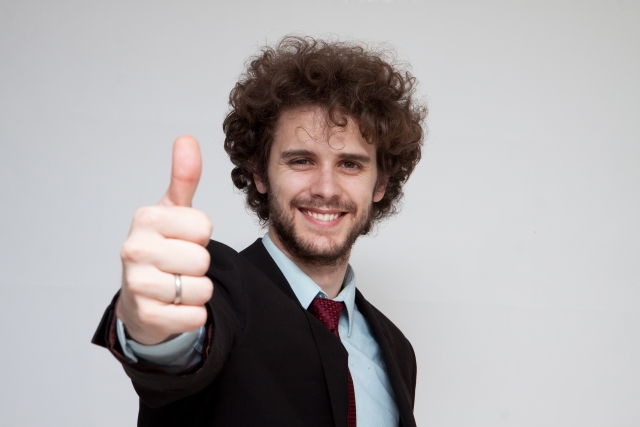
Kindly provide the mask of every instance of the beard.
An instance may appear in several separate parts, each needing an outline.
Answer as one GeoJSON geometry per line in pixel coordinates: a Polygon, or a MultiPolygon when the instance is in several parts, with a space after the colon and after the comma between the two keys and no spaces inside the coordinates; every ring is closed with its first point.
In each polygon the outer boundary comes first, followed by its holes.
{"type": "MultiPolygon", "coordinates": [[[[286,250],[295,258],[305,264],[316,266],[326,266],[337,265],[347,260],[353,245],[359,236],[367,233],[371,228],[373,220],[373,211],[371,203],[359,217],[357,213],[357,206],[352,202],[342,202],[336,201],[324,202],[314,199],[307,199],[300,197],[293,198],[289,204],[288,213],[276,192],[270,192],[268,196],[270,222],[286,250]],[[354,215],[356,219],[354,224],[348,231],[346,238],[341,244],[332,240],[329,248],[323,248],[312,240],[305,240],[297,233],[295,225],[295,211],[302,206],[312,208],[320,208],[340,210],[354,215]]],[[[318,235],[330,237],[333,233],[321,231],[318,235]]]]}

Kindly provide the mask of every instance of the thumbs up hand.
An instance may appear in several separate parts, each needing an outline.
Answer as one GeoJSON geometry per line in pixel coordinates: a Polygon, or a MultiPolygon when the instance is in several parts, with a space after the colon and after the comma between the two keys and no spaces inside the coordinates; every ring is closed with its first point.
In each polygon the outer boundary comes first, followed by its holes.
{"type": "Polygon", "coordinates": [[[213,295],[213,283],[205,274],[209,267],[210,257],[206,249],[212,230],[212,224],[206,214],[190,207],[201,175],[202,162],[198,142],[191,136],[182,136],[174,142],[171,179],[169,188],[158,205],[140,208],[135,214],[129,235],[122,247],[123,279],[122,288],[116,308],[116,315],[123,322],[130,337],[139,343],[149,345],[163,342],[175,334],[196,330],[207,322],[207,312],[204,305],[213,295]],[[178,288],[176,275],[180,275],[181,301],[175,304],[178,288]]]}

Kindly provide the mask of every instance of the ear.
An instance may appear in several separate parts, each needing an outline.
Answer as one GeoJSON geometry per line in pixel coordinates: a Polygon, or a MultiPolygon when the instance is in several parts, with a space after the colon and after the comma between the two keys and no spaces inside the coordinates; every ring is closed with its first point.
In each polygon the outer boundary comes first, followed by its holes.
{"type": "Polygon", "coordinates": [[[259,174],[253,173],[253,177],[256,187],[257,190],[262,194],[266,194],[267,192],[267,186],[258,175],[259,174]]]}
{"type": "Polygon", "coordinates": [[[383,197],[386,191],[386,189],[388,182],[388,176],[380,176],[376,185],[376,186],[373,197],[373,202],[379,202],[383,197]]]}

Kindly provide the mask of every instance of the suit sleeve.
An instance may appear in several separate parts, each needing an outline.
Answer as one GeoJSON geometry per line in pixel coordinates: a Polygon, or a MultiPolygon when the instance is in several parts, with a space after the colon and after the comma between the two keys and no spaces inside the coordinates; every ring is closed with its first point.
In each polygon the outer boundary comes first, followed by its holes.
{"type": "Polygon", "coordinates": [[[114,298],[104,314],[92,341],[93,343],[107,348],[123,366],[141,400],[148,406],[153,408],[162,406],[191,395],[203,389],[213,382],[222,368],[232,348],[234,341],[242,331],[243,306],[242,279],[234,263],[233,250],[219,243],[211,241],[207,248],[211,254],[212,261],[207,275],[211,278],[214,284],[214,292],[211,299],[206,305],[208,317],[203,345],[202,362],[191,372],[179,374],[172,374],[165,372],[159,367],[141,360],[137,363],[133,363],[125,357],[117,337],[115,307],[119,292],[114,298]]]}
{"type": "Polygon", "coordinates": [[[411,390],[412,404],[412,408],[414,408],[415,404],[415,399],[417,383],[417,359],[415,353],[415,351],[409,342],[409,348],[411,349],[412,357],[412,373],[411,377],[412,383],[411,390]]]}

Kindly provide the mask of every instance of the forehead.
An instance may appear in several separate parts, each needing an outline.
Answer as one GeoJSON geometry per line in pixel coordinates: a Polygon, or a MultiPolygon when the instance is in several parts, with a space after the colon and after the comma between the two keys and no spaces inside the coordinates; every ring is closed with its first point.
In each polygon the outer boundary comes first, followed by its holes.
{"type": "Polygon", "coordinates": [[[302,148],[316,152],[320,151],[337,154],[343,152],[366,154],[370,156],[375,156],[375,148],[373,144],[368,143],[361,133],[357,122],[348,116],[346,126],[339,126],[331,122],[325,111],[319,107],[303,107],[284,111],[280,115],[276,124],[273,141],[272,152],[279,152],[295,148],[302,148]]]}

